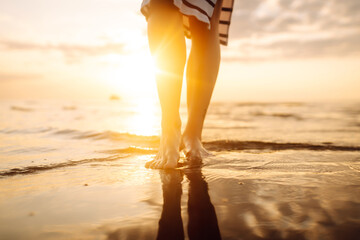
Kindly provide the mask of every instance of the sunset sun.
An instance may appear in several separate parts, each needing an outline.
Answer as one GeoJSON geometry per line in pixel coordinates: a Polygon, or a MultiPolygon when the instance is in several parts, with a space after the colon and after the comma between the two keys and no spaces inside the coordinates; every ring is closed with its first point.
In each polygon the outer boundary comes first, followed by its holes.
{"type": "Polygon", "coordinates": [[[136,54],[121,56],[117,56],[111,55],[107,56],[104,60],[109,66],[104,70],[104,79],[109,87],[111,89],[115,92],[120,91],[123,96],[129,98],[133,97],[140,98],[152,98],[156,97],[155,74],[155,69],[152,58],[150,56],[146,51],[136,54]]]}

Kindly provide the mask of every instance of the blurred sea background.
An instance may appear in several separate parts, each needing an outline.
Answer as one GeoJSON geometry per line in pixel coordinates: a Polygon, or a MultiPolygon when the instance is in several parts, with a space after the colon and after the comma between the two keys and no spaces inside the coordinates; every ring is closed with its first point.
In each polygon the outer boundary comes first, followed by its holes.
{"type": "MultiPolygon", "coordinates": [[[[137,101],[110,101],[106,100],[82,101],[47,101],[35,100],[29,101],[13,100],[1,102],[0,132],[2,141],[1,148],[1,166],[2,174],[14,168],[23,168],[45,164],[63,163],[69,160],[73,161],[102,156],[106,153],[115,149],[120,150],[127,154],[132,152],[131,148],[156,148],[160,129],[160,109],[156,101],[146,99],[137,101]]],[[[317,103],[283,102],[267,103],[263,102],[241,102],[229,103],[213,102],[210,107],[204,128],[203,142],[216,151],[231,150],[247,150],[249,142],[253,142],[253,146],[249,150],[275,149],[279,147],[289,150],[309,149],[330,150],[338,150],[360,146],[360,103],[317,103]]],[[[182,104],[181,113],[184,127],[186,123],[186,105],[182,104]]]]}

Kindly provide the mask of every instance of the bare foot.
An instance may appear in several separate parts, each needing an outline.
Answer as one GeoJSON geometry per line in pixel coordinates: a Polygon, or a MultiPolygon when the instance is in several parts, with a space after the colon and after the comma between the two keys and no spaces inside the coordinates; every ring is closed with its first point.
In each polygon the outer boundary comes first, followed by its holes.
{"type": "Polygon", "coordinates": [[[200,139],[196,137],[191,137],[185,134],[184,134],[181,139],[181,148],[184,152],[186,156],[187,160],[201,163],[201,162],[204,157],[211,156],[212,154],[205,149],[202,144],[200,139]]]}
{"type": "Polygon", "coordinates": [[[176,168],[180,157],[179,149],[180,143],[180,130],[175,129],[177,130],[168,131],[167,133],[163,133],[160,141],[160,145],[159,150],[156,156],[153,160],[146,162],[145,167],[148,168],[159,169],[163,169],[176,168]]]}

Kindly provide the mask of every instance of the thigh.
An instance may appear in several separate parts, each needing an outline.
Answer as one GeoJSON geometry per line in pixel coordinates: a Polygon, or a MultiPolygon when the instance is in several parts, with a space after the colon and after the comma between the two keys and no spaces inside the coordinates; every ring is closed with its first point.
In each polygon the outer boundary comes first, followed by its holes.
{"type": "Polygon", "coordinates": [[[197,17],[191,16],[189,18],[189,25],[191,33],[192,36],[197,37],[197,35],[211,34],[218,33],[218,27],[220,16],[221,11],[222,3],[223,0],[217,0],[214,9],[213,13],[211,17],[210,22],[211,27],[209,31],[208,24],[201,21],[196,18],[197,17]]]}
{"type": "Polygon", "coordinates": [[[164,10],[165,9],[174,10],[172,9],[176,8],[174,4],[173,5],[173,0],[151,0],[150,3],[149,8],[150,6],[150,11],[154,11],[162,9],[164,10]]]}

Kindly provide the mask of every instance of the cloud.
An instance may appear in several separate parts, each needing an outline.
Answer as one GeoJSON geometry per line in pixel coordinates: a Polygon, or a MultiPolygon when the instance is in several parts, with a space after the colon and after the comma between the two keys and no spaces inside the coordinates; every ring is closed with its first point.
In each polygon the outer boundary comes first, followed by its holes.
{"type": "Polygon", "coordinates": [[[230,61],[249,61],[263,59],[282,58],[319,57],[360,56],[360,43],[359,39],[360,31],[360,1],[355,0],[254,0],[252,1],[243,1],[235,2],[235,4],[230,32],[230,48],[224,49],[225,53],[224,59],[230,61]]]}
{"type": "Polygon", "coordinates": [[[300,39],[294,38],[288,39],[284,38],[266,42],[258,41],[244,42],[238,46],[237,51],[231,51],[236,54],[229,54],[229,52],[224,52],[222,60],[230,62],[235,61],[246,62],[263,61],[287,59],[308,58],[322,58],[327,57],[334,58],[339,58],[355,56],[360,56],[360,33],[355,35],[344,36],[309,39],[300,39]]]}
{"type": "Polygon", "coordinates": [[[65,57],[68,62],[76,62],[84,58],[100,56],[110,54],[127,54],[125,43],[108,43],[101,45],[83,45],[61,44],[45,44],[22,42],[18,41],[4,40],[0,40],[0,49],[6,50],[21,51],[39,51],[43,52],[50,51],[57,51],[62,53],[65,57]]]}
{"type": "Polygon", "coordinates": [[[354,35],[339,37],[335,37],[324,39],[317,39],[301,41],[302,40],[290,40],[278,41],[261,47],[269,49],[278,50],[283,53],[280,57],[342,57],[356,54],[360,54],[360,34],[356,34],[358,35],[354,35]]]}
{"type": "Polygon", "coordinates": [[[38,80],[43,78],[43,75],[39,74],[20,74],[10,73],[0,72],[0,80],[1,82],[10,81],[23,81],[34,80],[38,80]]]}
{"type": "MultiPolygon", "coordinates": [[[[360,32],[360,0],[245,0],[235,2],[230,29],[230,37],[229,46],[223,49],[223,56],[226,61],[256,61],[280,58],[296,58],[305,57],[309,58],[320,57],[359,56],[360,43],[355,42],[360,32]]],[[[98,27],[88,35],[84,35],[83,39],[95,38],[92,36],[109,33],[110,38],[102,40],[103,44],[97,45],[69,44],[49,44],[21,41],[27,37],[8,37],[15,40],[0,40],[0,51],[37,51],[42,53],[51,52],[59,52],[63,54],[67,63],[75,63],[85,59],[110,54],[130,54],[129,45],[135,46],[139,49],[144,47],[136,43],[131,39],[117,38],[113,36],[123,36],[126,28],[131,25],[122,19],[117,19],[126,25],[108,25],[114,22],[112,18],[119,15],[113,11],[109,18],[103,18],[104,22],[96,22],[98,27]]],[[[82,27],[89,24],[94,19],[85,14],[80,18],[74,15],[66,20],[76,20],[82,24],[74,26],[74,31],[64,31],[73,28],[61,24],[61,17],[56,17],[60,23],[55,22],[60,29],[50,37],[39,41],[56,42],[60,37],[69,36],[65,41],[70,41],[72,34],[82,27]]],[[[133,29],[145,30],[139,26],[146,26],[142,15],[130,15],[135,18],[130,22],[136,22],[142,20],[143,25],[134,25],[133,29]]],[[[129,5],[133,10],[137,6],[133,1],[127,0],[129,5]]],[[[104,3],[103,10],[107,11],[110,5],[104,3]]],[[[96,12],[96,9],[90,8],[90,13],[96,12]]],[[[43,28],[51,25],[47,22],[43,28]]],[[[7,21],[7,17],[2,17],[7,21]]]]}

